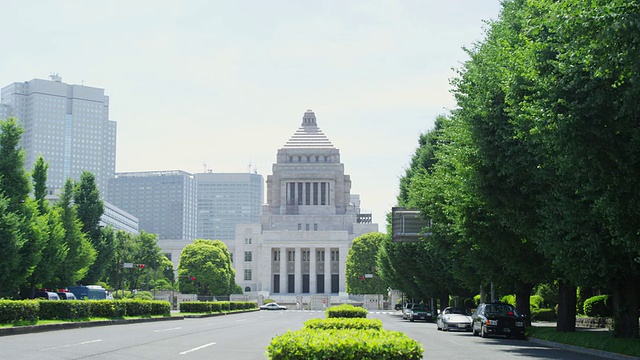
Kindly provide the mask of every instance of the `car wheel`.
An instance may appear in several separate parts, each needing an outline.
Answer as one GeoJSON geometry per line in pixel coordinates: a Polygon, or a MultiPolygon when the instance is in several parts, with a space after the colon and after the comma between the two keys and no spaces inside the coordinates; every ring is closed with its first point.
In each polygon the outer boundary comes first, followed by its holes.
{"type": "Polygon", "coordinates": [[[477,336],[478,334],[478,333],[472,325],[472,330],[471,328],[472,334],[473,336],[477,336]]]}
{"type": "Polygon", "coordinates": [[[411,317],[409,320],[412,322],[414,322],[414,319],[411,317]]]}
{"type": "Polygon", "coordinates": [[[484,325],[483,324],[481,328],[481,332],[480,334],[482,338],[487,338],[488,335],[486,330],[486,326],[484,325]]]}

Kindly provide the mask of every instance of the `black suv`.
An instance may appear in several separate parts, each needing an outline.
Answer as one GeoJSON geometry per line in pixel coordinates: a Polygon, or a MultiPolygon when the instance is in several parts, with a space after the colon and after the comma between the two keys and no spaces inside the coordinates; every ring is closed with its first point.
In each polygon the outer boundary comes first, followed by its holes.
{"type": "Polygon", "coordinates": [[[525,323],[524,318],[517,313],[515,308],[510,304],[499,302],[494,302],[490,303],[484,303],[480,304],[472,316],[472,329],[474,336],[479,334],[484,338],[490,335],[503,335],[509,338],[514,337],[521,339],[525,339],[525,323]]]}

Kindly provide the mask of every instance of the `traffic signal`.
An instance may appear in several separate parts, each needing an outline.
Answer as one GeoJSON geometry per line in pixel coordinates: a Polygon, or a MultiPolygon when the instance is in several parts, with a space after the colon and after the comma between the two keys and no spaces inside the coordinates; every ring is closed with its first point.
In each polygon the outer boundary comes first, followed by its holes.
{"type": "Polygon", "coordinates": [[[138,268],[143,269],[145,268],[145,264],[135,264],[135,267],[138,268]]]}

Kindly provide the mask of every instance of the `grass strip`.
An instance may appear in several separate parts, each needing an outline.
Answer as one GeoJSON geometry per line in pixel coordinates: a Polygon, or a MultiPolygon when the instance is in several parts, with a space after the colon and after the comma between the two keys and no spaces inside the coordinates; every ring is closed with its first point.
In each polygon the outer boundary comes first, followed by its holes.
{"type": "Polygon", "coordinates": [[[527,336],[537,339],[569,345],[604,351],[631,356],[640,357],[640,339],[615,338],[611,331],[585,330],[579,330],[575,332],[557,332],[554,327],[529,327],[527,330],[527,336]]]}

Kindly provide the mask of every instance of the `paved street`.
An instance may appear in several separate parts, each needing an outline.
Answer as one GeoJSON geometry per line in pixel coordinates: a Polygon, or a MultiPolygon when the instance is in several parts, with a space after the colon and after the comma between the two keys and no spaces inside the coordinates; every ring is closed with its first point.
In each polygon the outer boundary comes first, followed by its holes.
{"type": "MultiPolygon", "coordinates": [[[[326,317],[323,311],[261,311],[206,318],[107,326],[0,337],[0,354],[3,359],[122,359],[255,359],[265,359],[265,349],[275,335],[300,328],[307,319],[326,317]]],[[[399,311],[370,311],[368,318],[380,318],[385,329],[402,331],[412,338],[421,342],[425,348],[424,359],[445,359],[452,358],[504,360],[511,359],[532,359],[589,360],[598,358],[537,345],[528,341],[499,338],[487,339],[473,336],[469,333],[442,332],[437,330],[434,323],[402,321],[399,311]]]]}

